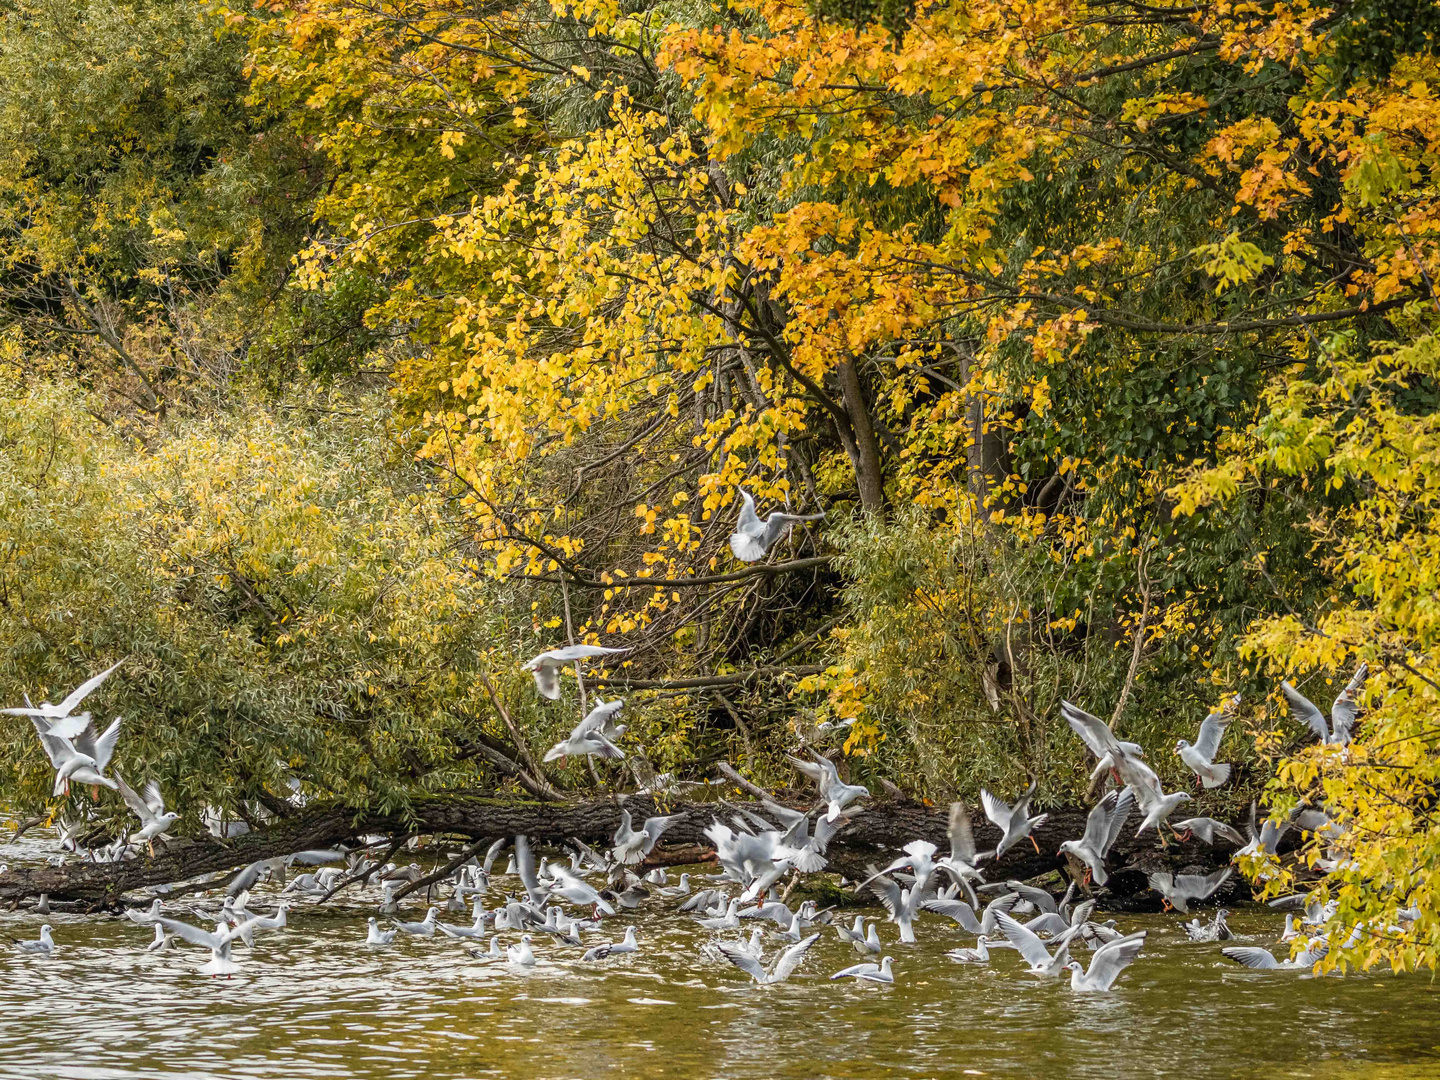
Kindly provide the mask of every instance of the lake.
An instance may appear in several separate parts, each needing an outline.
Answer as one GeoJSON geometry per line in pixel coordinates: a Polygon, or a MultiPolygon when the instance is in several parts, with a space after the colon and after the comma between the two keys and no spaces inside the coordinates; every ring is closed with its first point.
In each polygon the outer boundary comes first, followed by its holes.
{"type": "MultiPolygon", "coordinates": [[[[974,941],[945,919],[925,917],[914,945],[900,945],[892,925],[879,927],[897,974],[894,986],[830,982],[828,975],[860,958],[827,927],[790,983],[760,988],[704,945],[740,934],[706,931],[658,897],[585,938],[587,945],[622,937],[628,921],[640,927],[641,952],[585,966],[577,949],[536,936],[534,969],[470,957],[461,940],[408,938],[380,950],[362,944],[371,907],[298,904],[286,930],[260,935],[253,951],[236,946],[243,972],[227,979],[194,974],[209,952],[193,948],[148,955],[153,930],[114,916],[0,914],[0,935],[32,939],[48,920],[58,947],[52,958],[0,951],[0,1075],[7,1078],[226,1078],[371,1078],[591,1080],[607,1076],[646,1078],[997,1077],[1118,1078],[1158,1076],[1403,1078],[1440,1076],[1440,995],[1428,976],[1323,978],[1247,971],[1221,958],[1218,945],[1187,943],[1178,916],[1116,916],[1122,930],[1150,929],[1146,950],[1110,994],[1075,995],[1065,982],[1031,978],[1013,952],[998,952],[988,969],[954,964],[943,953],[974,941]]],[[[1244,940],[1274,949],[1281,920],[1265,910],[1240,910],[1230,920],[1244,940]]],[[[43,856],[54,841],[39,835],[0,849],[11,863],[43,856]]],[[[518,880],[498,877],[490,906],[518,880]]],[[[268,906],[277,890],[268,887],[252,907],[268,906]]],[[[171,913],[197,923],[174,901],[171,913]]]]}

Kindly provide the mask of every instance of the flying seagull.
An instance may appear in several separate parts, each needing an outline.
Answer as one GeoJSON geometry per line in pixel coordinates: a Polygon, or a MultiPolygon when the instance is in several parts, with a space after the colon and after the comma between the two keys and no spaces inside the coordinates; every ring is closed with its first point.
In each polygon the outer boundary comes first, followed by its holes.
{"type": "Polygon", "coordinates": [[[1133,808],[1134,799],[1133,788],[1128,787],[1121,793],[1110,791],[1090,812],[1082,839],[1062,842],[1059,853],[1070,853],[1086,865],[1095,884],[1102,886],[1109,880],[1104,864],[1106,855],[1117,839],[1133,808]]]}
{"type": "Polygon", "coordinates": [[[558,759],[562,761],[571,756],[595,756],[612,759],[623,759],[626,754],[612,742],[625,730],[623,725],[616,726],[613,721],[615,715],[624,704],[623,698],[608,702],[600,702],[575,726],[567,737],[550,748],[543,757],[546,762],[558,759]]]}
{"type": "Polygon", "coordinates": [[[26,716],[46,722],[46,733],[61,738],[73,738],[81,732],[88,722],[88,716],[71,717],[74,710],[122,664],[123,660],[83,683],[57,705],[46,702],[37,707],[30,704],[27,697],[27,708],[0,708],[0,713],[18,716],[26,716]]]}
{"type": "Polygon", "coordinates": [[[1139,954],[1144,944],[1147,931],[1142,932],[1108,942],[1095,951],[1087,971],[1077,962],[1071,961],[1068,966],[1071,972],[1071,989],[1077,992],[1108,992],[1121,972],[1132,963],[1139,954]]]}
{"type": "Polygon", "coordinates": [[[524,665],[522,669],[532,673],[537,689],[542,696],[550,700],[559,700],[560,694],[559,669],[578,660],[621,654],[629,650],[624,648],[610,648],[594,645],[572,645],[566,647],[542,652],[524,665]]]}
{"type": "Polygon", "coordinates": [[[1037,781],[1033,781],[1012,807],[984,789],[981,790],[981,801],[987,818],[1002,831],[1002,837],[995,851],[995,858],[999,858],[1010,848],[1023,839],[1030,838],[1038,853],[1038,846],[1033,837],[1032,832],[1048,820],[1048,814],[1041,814],[1033,818],[1029,816],[1029,805],[1037,787],[1037,781]]]}
{"type": "Polygon", "coordinates": [[[815,762],[807,762],[789,755],[787,759],[798,769],[817,783],[820,797],[827,802],[827,821],[835,822],[850,804],[869,795],[868,788],[860,785],[849,785],[842,782],[836,767],[832,762],[811,750],[815,762]]]}
{"type": "Polygon", "coordinates": [[[809,515],[795,515],[778,511],[772,512],[763,522],[757,515],[753,497],[742,488],[738,488],[743,502],[734,533],[729,538],[731,550],[737,559],[744,562],[755,562],[764,558],[770,549],[788,527],[794,524],[825,519],[823,513],[809,515]]]}
{"type": "Polygon", "coordinates": [[[1346,745],[1350,742],[1352,730],[1358,713],[1358,700],[1368,674],[1368,664],[1362,663],[1344,689],[1332,704],[1329,721],[1319,709],[1286,680],[1281,687],[1294,717],[1306,725],[1326,745],[1346,745]]]}
{"type": "Polygon", "coordinates": [[[1175,752],[1196,775],[1206,789],[1218,788],[1227,781],[1231,772],[1231,765],[1213,762],[1239,700],[1237,693],[1222,710],[1208,715],[1200,726],[1196,741],[1193,745],[1183,738],[1176,743],[1175,752]]]}
{"type": "Polygon", "coordinates": [[[102,735],[97,735],[87,713],[87,720],[83,730],[70,739],[51,734],[45,727],[46,722],[38,717],[31,717],[43,748],[57,773],[53,793],[55,797],[68,792],[70,781],[117,788],[116,781],[102,774],[113,754],[120,733],[121,721],[118,717],[102,735]]]}
{"type": "Polygon", "coordinates": [[[135,792],[116,771],[114,778],[119,792],[126,803],[134,812],[140,820],[142,828],[130,837],[131,842],[136,844],[149,843],[152,856],[154,854],[153,841],[167,833],[179,816],[177,812],[165,810],[164,800],[157,783],[152,780],[146,785],[143,797],[135,792]]]}

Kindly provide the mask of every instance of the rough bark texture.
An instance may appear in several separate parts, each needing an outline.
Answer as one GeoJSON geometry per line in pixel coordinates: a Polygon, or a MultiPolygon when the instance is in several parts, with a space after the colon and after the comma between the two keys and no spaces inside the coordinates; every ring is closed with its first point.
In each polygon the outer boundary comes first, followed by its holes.
{"type": "MultiPolygon", "coordinates": [[[[534,803],[456,796],[415,803],[408,816],[360,812],[342,808],[316,808],[257,832],[223,842],[209,838],[173,841],[153,859],[148,856],[117,864],[73,862],[61,867],[16,869],[0,876],[0,901],[15,902],[44,893],[55,899],[87,900],[97,907],[113,904],[127,891],[236,870],[250,863],[308,849],[329,847],[366,833],[448,833],[474,838],[524,833],[540,844],[574,837],[590,842],[608,842],[617,827],[622,806],[638,821],[657,813],[687,815],[665,833],[666,849],[681,848],[675,857],[694,859],[709,847],[702,830],[717,818],[728,821],[735,812],[733,804],[660,802],[649,796],[569,803],[534,803]]],[[[921,837],[948,851],[946,813],[912,801],[875,802],[857,811],[830,847],[831,869],[855,877],[868,862],[887,862],[902,845],[921,837]]],[[[1123,907],[1146,888],[1145,873],[1157,869],[1212,868],[1227,862],[1231,850],[1171,840],[1167,851],[1160,850],[1153,832],[1136,840],[1129,829],[1112,850],[1110,892],[1123,907]]],[[[1057,845],[1084,833],[1085,811],[1053,811],[1036,835],[1039,851],[1027,841],[982,867],[988,880],[1029,879],[1066,867],[1057,845]]],[[[983,850],[999,841],[999,831],[982,815],[972,822],[977,846],[983,850]]],[[[678,864],[662,850],[650,865],[678,864]]],[[[745,809],[762,812],[757,804],[745,804],[745,809]]],[[[1141,906],[1159,903],[1152,895],[1141,906]]]]}

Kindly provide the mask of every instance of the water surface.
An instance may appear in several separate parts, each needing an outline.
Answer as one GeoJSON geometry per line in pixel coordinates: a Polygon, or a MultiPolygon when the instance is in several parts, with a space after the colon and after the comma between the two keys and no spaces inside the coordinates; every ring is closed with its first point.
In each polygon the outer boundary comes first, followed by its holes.
{"type": "MultiPolygon", "coordinates": [[[[973,941],[944,919],[925,920],[916,945],[898,945],[892,926],[880,927],[898,974],[893,987],[831,982],[826,976],[859,958],[828,929],[791,982],[763,989],[702,946],[738,933],[711,934],[654,898],[630,919],[612,919],[585,944],[622,937],[627,920],[639,925],[643,951],[589,966],[579,963],[580,950],[537,938],[535,969],[471,958],[459,940],[410,938],[378,951],[362,945],[367,909],[357,906],[294,909],[288,930],[260,937],[253,952],[235,949],[244,971],[229,979],[195,974],[209,954],[193,948],[162,954],[143,952],[154,932],[113,916],[0,914],[0,935],[34,938],[42,921],[52,924],[58,952],[48,959],[0,949],[0,1078],[275,1080],[423,1077],[438,1080],[496,1076],[524,1080],[592,1080],[609,1075],[640,1078],[1055,1077],[1333,1077],[1393,1080],[1440,1076],[1440,995],[1428,977],[1317,978],[1248,972],[1221,959],[1218,946],[1187,943],[1176,916],[1121,916],[1121,929],[1150,929],[1146,952],[1109,995],[1073,995],[1066,984],[1027,977],[1014,953],[999,953],[990,969],[956,965],[943,952],[973,941]]],[[[1280,920],[1261,911],[1235,913],[1230,922],[1245,938],[1272,948],[1280,920]]],[[[41,856],[53,841],[29,838],[0,852],[11,863],[41,856]]]]}

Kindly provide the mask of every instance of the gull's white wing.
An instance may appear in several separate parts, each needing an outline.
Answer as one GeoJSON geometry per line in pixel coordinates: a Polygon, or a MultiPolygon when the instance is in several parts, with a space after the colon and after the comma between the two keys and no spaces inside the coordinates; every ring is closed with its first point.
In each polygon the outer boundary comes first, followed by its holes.
{"type": "Polygon", "coordinates": [[[1201,724],[1195,745],[1196,750],[1208,761],[1213,761],[1218,751],[1221,740],[1230,721],[1228,716],[1222,712],[1216,712],[1208,715],[1201,724]]]}
{"type": "Polygon", "coordinates": [[[1086,977],[1108,990],[1122,971],[1136,959],[1144,945],[1147,931],[1140,932],[1102,945],[1093,956],[1086,977]]]}
{"type": "Polygon", "coordinates": [[[57,708],[62,716],[68,716],[87,696],[101,685],[124,661],[123,660],[83,683],[61,702],[57,708]]]}
{"type": "Polygon", "coordinates": [[[983,809],[987,818],[1003,831],[1008,828],[1011,815],[1011,807],[982,787],[980,794],[983,809]]]}
{"type": "Polygon", "coordinates": [[[120,733],[121,719],[117,717],[102,735],[96,736],[93,724],[88,726],[82,735],[72,741],[75,748],[95,759],[97,772],[103,772],[113,755],[120,733]]]}
{"type": "Polygon", "coordinates": [[[1359,696],[1368,674],[1368,664],[1362,663],[1350,681],[1332,705],[1331,716],[1334,726],[1334,735],[1336,740],[1345,743],[1349,742],[1350,734],[1358,714],[1359,696]]]}
{"type": "Polygon", "coordinates": [[[1127,786],[1118,796],[1115,804],[1108,815],[1107,830],[1103,845],[1098,852],[1103,858],[1118,839],[1123,828],[1132,813],[1135,800],[1134,789],[1127,786]]]}
{"type": "Polygon", "coordinates": [[[192,944],[218,951],[236,935],[229,933],[222,936],[181,921],[161,916],[157,918],[158,925],[163,926],[167,932],[175,935],[192,944]]]}
{"type": "Polygon", "coordinates": [[[71,748],[67,742],[51,734],[42,720],[32,715],[32,723],[35,728],[43,749],[54,768],[59,769],[71,755],[71,748]]]}
{"type": "Polygon", "coordinates": [[[951,847],[951,859],[971,866],[975,865],[976,853],[970,816],[965,803],[957,800],[951,804],[947,831],[951,847]]]}
{"type": "Polygon", "coordinates": [[[1330,738],[1330,729],[1328,721],[1318,708],[1287,681],[1282,681],[1281,688],[1295,718],[1304,724],[1324,742],[1328,742],[1330,738]]]}
{"type": "Polygon", "coordinates": [[[141,821],[142,826],[148,826],[156,820],[156,815],[146,801],[127,784],[117,771],[114,776],[120,794],[124,801],[141,821]]]}
{"type": "Polygon", "coordinates": [[[1223,947],[1220,952],[1226,957],[1248,968],[1263,970],[1272,970],[1281,966],[1273,955],[1267,950],[1259,947],[1249,946],[1223,947]]]}
{"type": "Polygon", "coordinates": [[[771,979],[775,982],[785,981],[796,969],[803,959],[805,954],[820,936],[818,932],[807,937],[784,951],[776,962],[771,979]]]}
{"type": "Polygon", "coordinates": [[[540,655],[558,663],[568,663],[577,660],[617,654],[627,652],[628,648],[609,648],[596,645],[585,645],[581,644],[563,647],[540,655]]]}
{"type": "Polygon", "coordinates": [[[1050,953],[1035,933],[1004,912],[998,912],[995,917],[996,923],[1021,955],[1033,968],[1048,965],[1051,959],[1050,953]]]}
{"type": "Polygon", "coordinates": [[[727,942],[723,942],[716,945],[717,950],[730,962],[738,968],[748,974],[757,982],[762,984],[768,982],[770,977],[761,964],[756,958],[747,952],[727,942]]]}
{"type": "Polygon", "coordinates": [[[157,782],[151,779],[147,783],[143,793],[144,800],[156,818],[165,812],[165,804],[163,795],[157,782]]]}
{"type": "Polygon", "coordinates": [[[91,724],[92,716],[89,711],[59,719],[49,721],[49,733],[53,736],[66,739],[73,739],[84,731],[91,724]]]}

